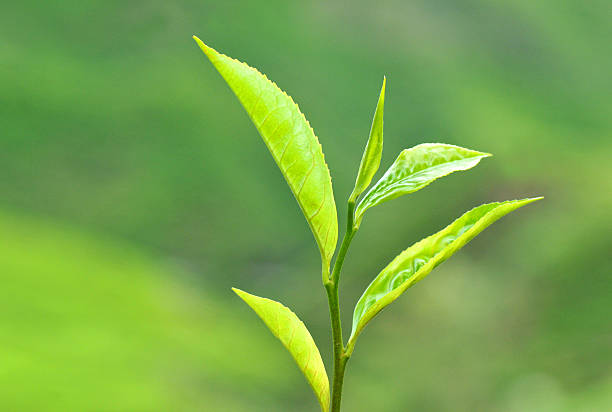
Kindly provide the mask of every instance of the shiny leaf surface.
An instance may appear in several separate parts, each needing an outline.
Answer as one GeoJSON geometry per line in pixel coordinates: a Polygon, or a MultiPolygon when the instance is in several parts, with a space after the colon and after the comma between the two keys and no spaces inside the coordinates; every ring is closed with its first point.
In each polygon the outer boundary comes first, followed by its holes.
{"type": "Polygon", "coordinates": [[[354,201],[359,195],[365,191],[370,184],[373,177],[379,168],[383,149],[383,120],[385,95],[386,77],[384,77],[382,86],[374,116],[369,138],[361,161],[353,192],[350,197],[354,201]]]}
{"type": "Polygon", "coordinates": [[[240,101],[263,139],[296,198],[308,222],[318,244],[324,267],[329,271],[329,264],[336,247],[338,229],[336,208],[332,188],[330,173],[324,159],[321,146],[310,125],[290,96],[281,90],[263,74],[245,64],[220,53],[204,44],[201,40],[194,36],[197,43],[228,84],[240,101]]]}
{"type": "Polygon", "coordinates": [[[475,151],[452,145],[435,143],[426,143],[402,151],[396,160],[379,181],[365,195],[357,207],[355,218],[356,226],[359,226],[366,210],[384,202],[421,189],[437,179],[453,172],[469,169],[477,165],[482,158],[490,156],[490,154],[475,151]]]}
{"type": "Polygon", "coordinates": [[[485,204],[468,211],[444,229],[418,242],[398,255],[374,280],[368,287],[356,305],[353,317],[353,328],[348,347],[351,352],[357,337],[369,321],[384,308],[396,299],[405,291],[426,276],[438,265],[447,259],[487,227],[505,215],[540,198],[527,199],[485,204]]]}
{"type": "Polygon", "coordinates": [[[232,290],[251,307],[290,353],[307,379],[319,401],[323,412],[327,412],[329,408],[330,394],[328,377],[319,351],[309,332],[301,320],[289,309],[283,305],[272,300],[252,295],[239,289],[233,288],[232,290]]]}

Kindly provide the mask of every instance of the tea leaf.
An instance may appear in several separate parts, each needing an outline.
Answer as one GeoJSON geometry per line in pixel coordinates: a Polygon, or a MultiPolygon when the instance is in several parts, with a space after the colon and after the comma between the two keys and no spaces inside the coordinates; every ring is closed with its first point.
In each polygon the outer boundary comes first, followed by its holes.
{"type": "Polygon", "coordinates": [[[279,303],[272,300],[256,296],[235,288],[231,289],[251,307],[264,322],[275,336],[279,339],[292,356],[310,384],[318,399],[323,412],[327,412],[329,408],[330,394],[328,377],[319,351],[313,339],[304,324],[291,310],[279,303]]]}
{"type": "Polygon", "coordinates": [[[435,143],[426,143],[402,151],[396,160],[382,177],[367,193],[356,208],[355,225],[359,226],[366,210],[384,202],[421,189],[437,179],[456,171],[467,170],[477,165],[482,158],[492,155],[475,151],[452,145],[435,143]]]}
{"type": "Polygon", "coordinates": [[[310,125],[292,99],[265,76],[255,69],[245,64],[220,53],[204,44],[201,40],[194,36],[197,43],[228,84],[240,101],[266,144],[298,202],[307,220],[319,247],[324,268],[328,273],[330,262],[336,247],[338,229],[337,224],[337,215],[329,170],[325,162],[321,146],[310,125]]]}
{"type": "Polygon", "coordinates": [[[366,325],[372,318],[409,288],[429,274],[435,267],[447,259],[487,227],[503,216],[521,207],[542,198],[527,199],[485,204],[468,211],[444,229],[418,242],[401,253],[380,273],[368,287],[356,305],[353,317],[353,327],[347,351],[352,352],[356,339],[366,325]]]}
{"type": "Polygon", "coordinates": [[[368,142],[364,151],[353,191],[350,197],[353,201],[363,192],[365,191],[370,184],[373,177],[379,168],[383,149],[383,117],[386,80],[385,76],[375,112],[368,142]]]}

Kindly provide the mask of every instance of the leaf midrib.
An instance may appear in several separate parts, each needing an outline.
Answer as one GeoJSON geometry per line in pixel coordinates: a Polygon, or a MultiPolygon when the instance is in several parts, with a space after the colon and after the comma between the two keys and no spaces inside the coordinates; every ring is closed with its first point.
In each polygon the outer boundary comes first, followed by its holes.
{"type": "MultiPolygon", "coordinates": [[[[476,156],[468,157],[434,165],[409,174],[397,181],[393,181],[387,184],[380,185],[381,190],[375,191],[378,186],[374,186],[370,192],[366,195],[360,205],[363,204],[367,199],[368,203],[367,207],[371,207],[374,202],[378,201],[387,194],[392,189],[403,184],[405,185],[408,179],[414,179],[424,174],[429,171],[433,171],[442,167],[445,166],[485,157],[484,155],[478,155],[476,156]],[[369,200],[368,198],[370,193],[373,193],[369,200]]],[[[423,184],[418,188],[422,188],[432,183],[433,180],[423,184]]],[[[444,177],[453,172],[453,169],[447,173],[436,178],[444,177]]],[[[419,189],[413,190],[407,193],[411,193],[419,189]]]]}

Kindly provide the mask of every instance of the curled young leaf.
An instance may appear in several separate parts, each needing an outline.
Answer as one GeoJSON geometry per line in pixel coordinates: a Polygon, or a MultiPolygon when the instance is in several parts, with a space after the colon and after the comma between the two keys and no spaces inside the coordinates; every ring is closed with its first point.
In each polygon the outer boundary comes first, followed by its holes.
{"type": "Polygon", "coordinates": [[[356,208],[355,217],[355,226],[359,226],[366,210],[384,202],[421,189],[437,179],[453,172],[469,169],[477,165],[482,158],[490,156],[490,154],[479,152],[448,144],[426,143],[402,151],[396,160],[382,177],[367,193],[356,208]]]}
{"type": "Polygon", "coordinates": [[[245,109],[267,146],[297,200],[312,230],[320,251],[324,269],[324,281],[335,249],[338,235],[337,214],[329,170],[325,162],[321,146],[310,125],[293,100],[265,76],[255,69],[245,64],[220,53],[204,44],[201,40],[193,36],[201,49],[226,81],[245,109]]]}
{"type": "Polygon", "coordinates": [[[231,289],[251,307],[290,353],[308,381],[318,399],[322,412],[327,412],[329,408],[330,394],[328,377],[319,351],[312,337],[304,324],[291,310],[279,303],[272,300],[256,296],[235,288],[231,289]]]}
{"type": "Polygon", "coordinates": [[[384,308],[396,299],[410,287],[429,274],[434,268],[452,255],[487,227],[503,216],[521,207],[541,198],[525,199],[485,204],[468,211],[442,230],[418,242],[401,253],[380,273],[368,287],[356,305],[353,317],[353,327],[347,350],[350,354],[354,348],[355,340],[369,321],[384,308]]]}
{"type": "Polygon", "coordinates": [[[360,194],[366,190],[380,165],[383,147],[383,119],[386,81],[385,76],[379,97],[373,120],[368,141],[362,157],[354,189],[349,199],[354,201],[360,194]]]}

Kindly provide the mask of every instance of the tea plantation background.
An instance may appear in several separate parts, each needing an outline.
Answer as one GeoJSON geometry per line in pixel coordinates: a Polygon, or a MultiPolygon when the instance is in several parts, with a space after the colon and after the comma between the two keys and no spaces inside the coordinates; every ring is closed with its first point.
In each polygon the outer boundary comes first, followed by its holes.
{"type": "Polygon", "coordinates": [[[419,192],[371,210],[350,250],[342,281],[343,322],[349,325],[354,303],[371,280],[397,253],[479,203],[540,195],[547,198],[499,221],[378,317],[360,338],[345,379],[345,411],[606,411],[612,409],[612,99],[611,7],[608,1],[351,1],[69,1],[42,2],[26,0],[2,4],[0,15],[0,410],[16,411],[315,411],[318,406],[299,370],[261,322],[229,289],[233,286],[286,303],[304,320],[318,343],[331,374],[327,305],[320,280],[317,248],[292,195],[243,109],[190,37],[194,33],[215,48],[259,68],[295,98],[317,132],[331,170],[341,226],[384,74],[387,78],[383,171],[402,149],[423,142],[447,142],[495,154],[473,170],[448,176],[419,192]]]}

